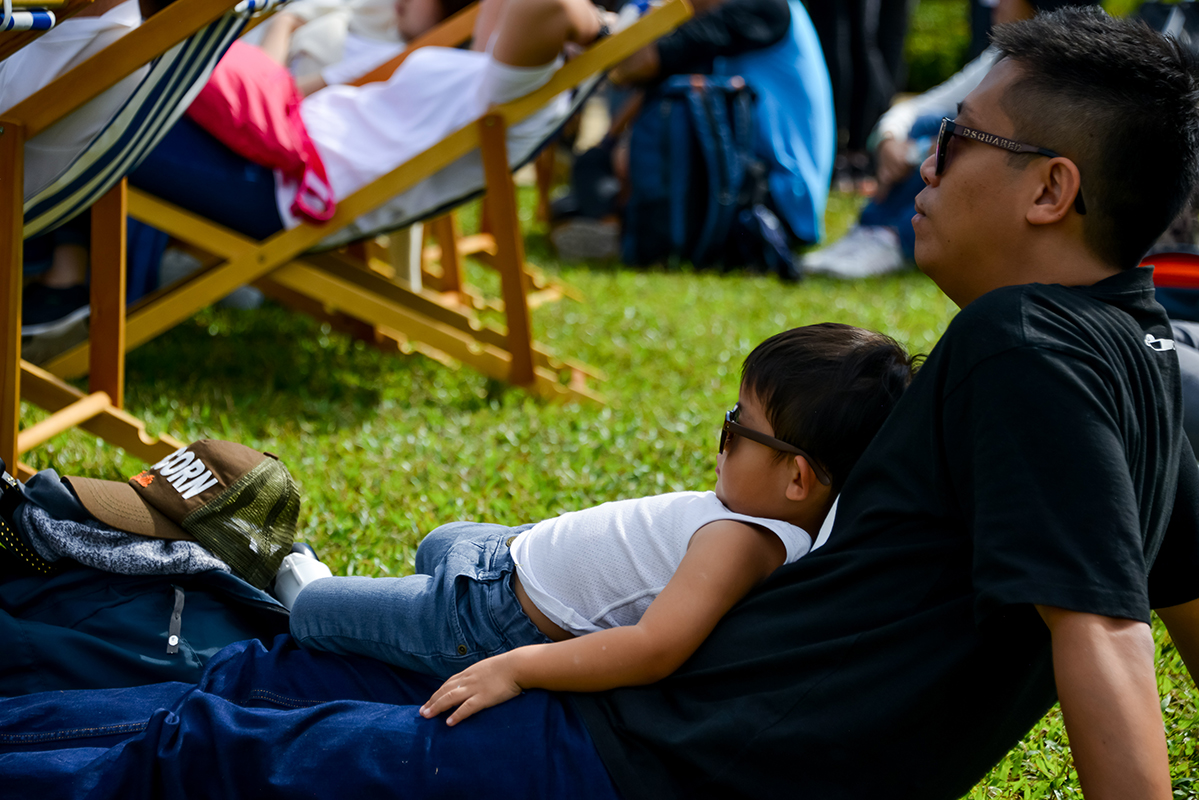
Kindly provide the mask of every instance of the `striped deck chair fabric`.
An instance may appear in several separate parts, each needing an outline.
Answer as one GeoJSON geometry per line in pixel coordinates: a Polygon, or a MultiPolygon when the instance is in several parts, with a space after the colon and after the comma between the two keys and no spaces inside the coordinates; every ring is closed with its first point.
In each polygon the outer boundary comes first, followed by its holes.
{"type": "Polygon", "coordinates": [[[122,178],[138,166],[178,120],[204,85],[219,58],[243,30],[251,16],[279,4],[275,0],[245,0],[236,8],[181,42],[153,61],[143,79],[115,116],[54,181],[25,202],[23,236],[27,238],[50,231],[87,209],[122,178]]]}

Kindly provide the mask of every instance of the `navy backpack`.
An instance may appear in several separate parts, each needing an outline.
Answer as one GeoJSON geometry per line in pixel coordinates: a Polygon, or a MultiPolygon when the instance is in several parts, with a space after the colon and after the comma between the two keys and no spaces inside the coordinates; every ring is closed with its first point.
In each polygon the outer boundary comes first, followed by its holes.
{"type": "Polygon", "coordinates": [[[688,260],[698,267],[714,265],[759,267],[793,280],[799,277],[782,225],[769,206],[765,164],[753,153],[754,95],[741,78],[699,75],[673,75],[648,92],[631,131],[629,163],[630,194],[623,213],[622,260],[631,266],[688,260]]]}

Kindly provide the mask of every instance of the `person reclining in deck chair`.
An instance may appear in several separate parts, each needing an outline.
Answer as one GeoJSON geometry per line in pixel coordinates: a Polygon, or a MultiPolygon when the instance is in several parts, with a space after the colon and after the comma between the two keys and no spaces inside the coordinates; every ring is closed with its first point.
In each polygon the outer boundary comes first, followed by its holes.
{"type": "MultiPolygon", "coordinates": [[[[600,33],[608,17],[586,0],[483,0],[470,50],[426,46],[406,60],[389,80],[361,86],[331,86],[304,98],[301,108],[303,123],[319,154],[336,202],[394,169],[498,104],[526,95],[546,83],[561,64],[561,53],[566,43],[590,44],[600,33]]],[[[301,223],[296,204],[300,188],[297,181],[264,169],[235,154],[185,122],[178,125],[130,178],[133,184],[242,233],[261,238],[301,223]]],[[[389,220],[434,209],[482,186],[481,160],[477,152],[454,163],[337,234],[340,240],[349,240],[389,226],[389,220]]],[[[508,130],[509,156],[515,164],[527,158],[565,115],[568,104],[564,95],[508,130]]],[[[442,0],[443,19],[466,4],[461,0],[442,0]]]]}
{"type": "Polygon", "coordinates": [[[961,309],[849,476],[826,545],[775,572],[728,612],[689,660],[662,682],[590,694],[529,691],[451,728],[418,712],[439,682],[368,659],[305,651],[285,637],[270,648],[234,644],[213,660],[201,682],[102,692],[46,694],[0,701],[0,781],[43,799],[72,794],[103,798],[293,795],[338,797],[405,791],[412,797],[750,798],[796,796],[854,800],[884,791],[895,800],[957,800],[1060,699],[1080,782],[1088,800],[1172,798],[1149,620],[1156,609],[1193,677],[1199,673],[1199,468],[1183,432],[1178,363],[1170,328],[1139,259],[1186,201],[1199,163],[1199,74],[1178,44],[1131,20],[1065,9],[997,30],[998,64],[968,97],[921,168],[926,185],[917,200],[916,261],[961,309]]]}

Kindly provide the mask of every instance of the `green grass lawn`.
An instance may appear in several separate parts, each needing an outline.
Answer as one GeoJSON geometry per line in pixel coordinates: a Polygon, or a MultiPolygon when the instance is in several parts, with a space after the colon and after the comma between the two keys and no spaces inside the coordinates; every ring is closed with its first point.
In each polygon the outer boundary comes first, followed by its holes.
{"type": "MultiPolygon", "coordinates": [[[[848,322],[884,331],[915,351],[930,351],[954,313],[954,306],[918,272],[845,284],[814,278],[792,286],[758,275],[626,270],[616,265],[560,264],[550,256],[543,228],[529,224],[529,258],[582,293],[585,303],[566,301],[537,309],[536,336],[555,349],[605,370],[607,405],[547,405],[465,369],[453,370],[422,357],[388,356],[275,306],[247,312],[210,309],[129,355],[127,406],[152,426],[186,441],[207,437],[233,440],[279,454],[304,489],[300,537],[312,543],[336,573],[383,576],[409,573],[420,537],[441,522],[462,519],[518,524],[598,502],[665,491],[711,487],[719,422],[736,397],[740,362],[755,344],[783,328],[821,321],[848,322]]],[[[968,797],[997,799],[1081,797],[1056,709],[968,797]]],[[[1163,703],[1178,798],[1199,797],[1195,720],[1199,696],[1160,626],[1157,635],[1163,703]]],[[[83,434],[69,432],[27,456],[30,464],[70,473],[121,480],[143,468],[139,462],[83,434]]],[[[856,212],[856,201],[836,194],[829,209],[830,236],[843,232],[856,212]]],[[[39,411],[24,409],[25,425],[41,417],[39,411]]],[[[946,725],[970,726],[970,719],[946,719],[946,725]]],[[[524,189],[524,216],[530,217],[530,193],[524,189]]]]}

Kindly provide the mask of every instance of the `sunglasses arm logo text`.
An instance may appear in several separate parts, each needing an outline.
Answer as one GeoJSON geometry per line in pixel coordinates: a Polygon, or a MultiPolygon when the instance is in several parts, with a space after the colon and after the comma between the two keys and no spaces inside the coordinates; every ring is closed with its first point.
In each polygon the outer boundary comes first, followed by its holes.
{"type": "Polygon", "coordinates": [[[961,128],[958,135],[984,143],[1014,152],[1018,152],[1021,146],[1019,143],[999,136],[967,128],[961,128]]]}

